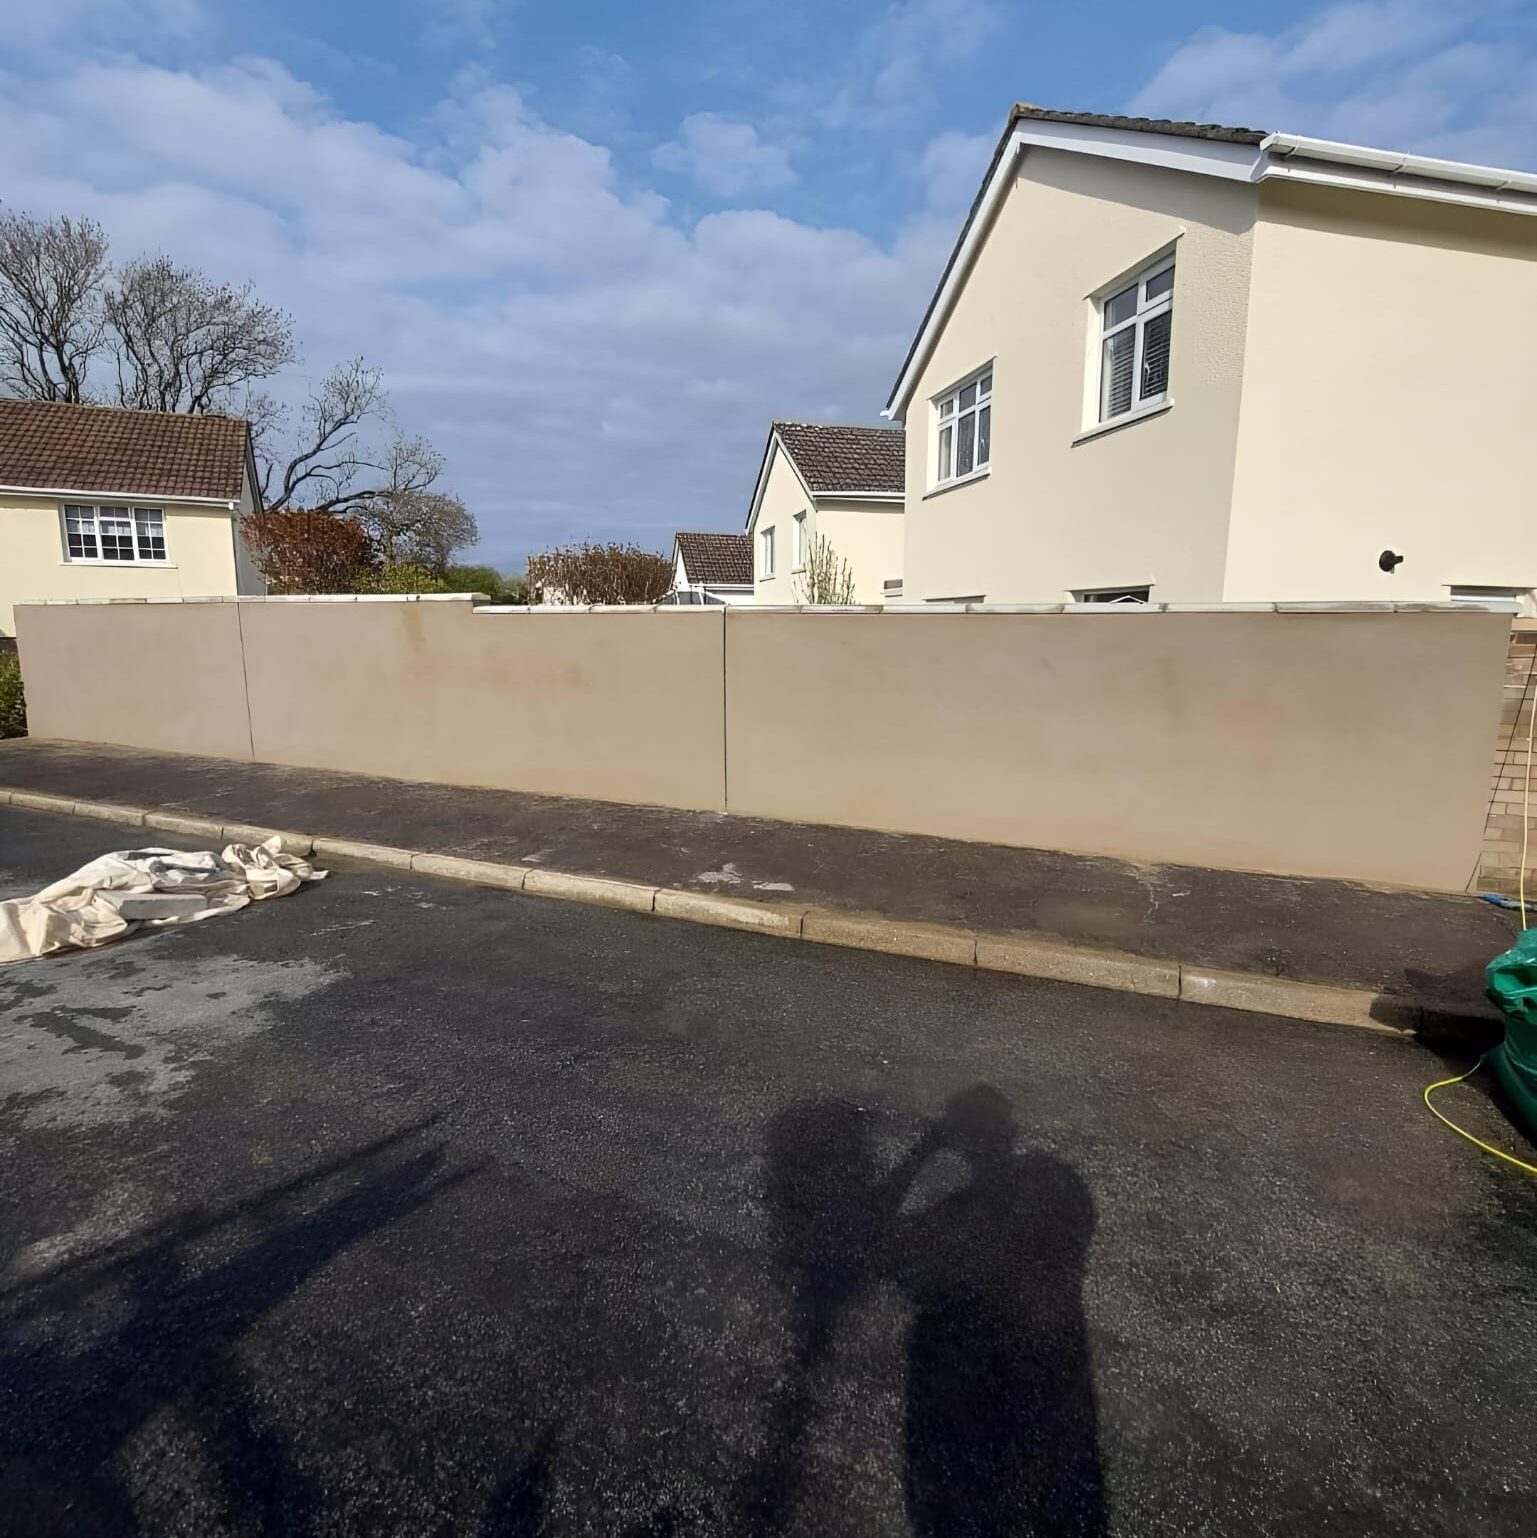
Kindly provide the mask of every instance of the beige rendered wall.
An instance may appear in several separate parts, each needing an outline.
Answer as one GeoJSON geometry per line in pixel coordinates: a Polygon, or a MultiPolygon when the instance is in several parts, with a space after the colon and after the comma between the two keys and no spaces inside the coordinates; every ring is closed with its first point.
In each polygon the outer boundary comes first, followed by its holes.
{"type": "Polygon", "coordinates": [[[729,808],[733,813],[855,825],[1114,856],[1462,890],[1477,857],[1486,808],[1489,753],[1497,725],[1508,619],[1478,610],[1407,613],[1170,613],[1124,610],[1065,614],[782,613],[740,609],[727,616],[729,808]]]}
{"type": "Polygon", "coordinates": [[[223,507],[202,507],[156,499],[110,503],[114,506],[157,506],[165,513],[167,565],[131,563],[93,565],[65,560],[61,518],[62,499],[31,494],[0,494],[0,635],[15,634],[14,606],[18,603],[67,598],[224,596],[237,592],[236,557],[231,514],[223,507]]]}
{"type": "Polygon", "coordinates": [[[27,606],[18,611],[21,659],[37,734],[410,778],[841,824],[1108,855],[1461,890],[1479,858],[1509,629],[1507,616],[1471,609],[1368,612],[1198,612],[1116,609],[1087,613],[799,612],[752,607],[475,614],[466,600],[263,600],[27,606]]]}
{"type": "Polygon", "coordinates": [[[797,602],[794,571],[794,520],[796,513],[807,513],[807,541],[813,537],[816,516],[814,500],[797,474],[788,457],[775,446],[771,452],[771,460],[756,518],[751,529],[754,578],[754,601],[760,604],[792,604],[797,602]],[[763,569],[762,533],[767,527],[775,530],[775,570],[771,577],[763,569]]]}
{"type": "Polygon", "coordinates": [[[1536,402],[1529,363],[1537,351],[1537,219],[1337,189],[1265,184],[1255,234],[1250,330],[1224,597],[1230,600],[1447,600],[1450,584],[1537,588],[1537,522],[1531,447],[1536,402]],[[1391,577],[1378,569],[1378,555],[1389,547],[1406,558],[1391,577]]]}
{"type": "MultiPolygon", "coordinates": [[[[827,539],[838,556],[848,563],[854,578],[853,602],[878,605],[885,598],[884,582],[889,578],[902,578],[904,554],[904,520],[902,503],[873,503],[820,498],[813,516],[815,526],[808,538],[820,534],[827,539]]],[[[806,601],[803,587],[796,595],[796,601],[806,601]]]]}
{"type": "Polygon", "coordinates": [[[1153,601],[1214,601],[1220,598],[1244,351],[1251,237],[1257,195],[1250,185],[1043,149],[1029,149],[907,406],[906,601],[983,596],[988,602],[1059,602],[1077,588],[1151,584],[1153,601]],[[1098,367],[1096,294],[1171,247],[1177,256],[1171,360],[1171,410],[1078,442],[1093,422],[1098,367]],[[991,474],[932,495],[933,397],[990,360],[994,360],[991,474]]]}
{"type": "Polygon", "coordinates": [[[264,602],[240,603],[255,757],[280,763],[609,800],[651,802],[698,809],[721,809],[724,803],[722,653],[724,608],[684,607],[637,611],[474,613],[468,601],[264,602]]]}
{"type": "MultiPolygon", "coordinates": [[[[218,600],[206,602],[87,602],[21,606],[16,611],[18,645],[27,697],[29,728],[33,735],[241,759],[251,758],[240,632],[244,604],[218,600]]],[[[310,678],[316,671],[313,658],[299,676],[310,678]]]]}

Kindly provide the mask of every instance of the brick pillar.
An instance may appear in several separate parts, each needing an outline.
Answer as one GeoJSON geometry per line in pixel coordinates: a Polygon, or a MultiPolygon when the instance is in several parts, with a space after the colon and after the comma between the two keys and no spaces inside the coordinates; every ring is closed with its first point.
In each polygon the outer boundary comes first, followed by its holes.
{"type": "MultiPolygon", "coordinates": [[[[1537,685],[1537,620],[1517,620],[1512,630],[1507,657],[1500,727],[1493,755],[1490,800],[1479,871],[1470,889],[1516,895],[1521,861],[1523,792],[1526,781],[1526,748],[1537,685]]],[[[1526,881],[1529,901],[1537,905],[1537,767],[1534,766],[1526,881]]]]}

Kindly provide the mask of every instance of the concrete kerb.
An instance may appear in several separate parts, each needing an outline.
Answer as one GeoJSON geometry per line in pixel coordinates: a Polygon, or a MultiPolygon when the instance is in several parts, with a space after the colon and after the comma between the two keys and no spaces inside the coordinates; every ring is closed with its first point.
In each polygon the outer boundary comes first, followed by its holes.
{"type": "Polygon", "coordinates": [[[258,843],[276,834],[291,852],[407,869],[440,878],[815,943],[840,946],[1329,1025],[1343,1025],[1401,1036],[1428,1028],[1440,1033],[1471,1027],[1487,1033],[1493,1012],[1449,1008],[1438,1002],[1244,972],[1222,970],[1027,934],[993,934],[954,926],[769,901],[727,897],[525,865],[480,860],[135,807],[0,787],[0,803],[228,842],[258,843]]]}

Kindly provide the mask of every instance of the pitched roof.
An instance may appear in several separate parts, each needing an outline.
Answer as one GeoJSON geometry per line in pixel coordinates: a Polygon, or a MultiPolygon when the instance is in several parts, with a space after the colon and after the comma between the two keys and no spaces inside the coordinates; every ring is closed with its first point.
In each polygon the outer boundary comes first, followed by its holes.
{"type": "Polygon", "coordinates": [[[1016,102],[1012,107],[989,164],[903,362],[886,408],[889,412],[923,338],[972,227],[977,218],[985,196],[1018,122],[1025,120],[1113,130],[1121,130],[1257,146],[1269,136],[1262,130],[1184,121],[1101,114],[1045,108],[1026,102],[1016,102]]]}
{"type": "Polygon", "coordinates": [[[248,425],[244,420],[214,416],[192,416],[106,407],[0,398],[0,486],[171,498],[184,497],[235,501],[240,495],[248,451],[248,425]]]}
{"type": "Polygon", "coordinates": [[[902,495],[905,487],[905,433],[903,429],[778,421],[771,426],[813,494],[841,494],[874,493],[902,495]]]}
{"type": "Polygon", "coordinates": [[[752,549],[750,537],[746,533],[678,532],[675,536],[687,579],[696,583],[731,585],[752,585],[753,579],[752,549]]]}

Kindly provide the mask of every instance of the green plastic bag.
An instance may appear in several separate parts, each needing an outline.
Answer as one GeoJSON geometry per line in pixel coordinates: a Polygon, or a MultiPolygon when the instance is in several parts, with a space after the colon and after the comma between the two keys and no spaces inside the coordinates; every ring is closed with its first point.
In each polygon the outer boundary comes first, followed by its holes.
{"type": "Polygon", "coordinates": [[[1506,1022],[1505,1040],[1488,1054],[1488,1059],[1532,1138],[1537,1142],[1537,928],[1523,930],[1513,946],[1490,962],[1486,969],[1486,995],[1503,1014],[1506,1022]]]}

